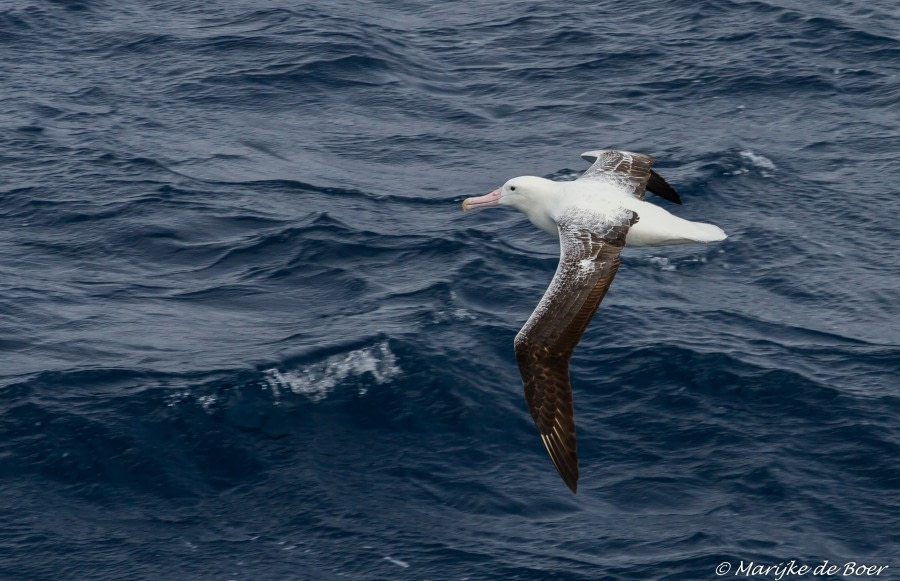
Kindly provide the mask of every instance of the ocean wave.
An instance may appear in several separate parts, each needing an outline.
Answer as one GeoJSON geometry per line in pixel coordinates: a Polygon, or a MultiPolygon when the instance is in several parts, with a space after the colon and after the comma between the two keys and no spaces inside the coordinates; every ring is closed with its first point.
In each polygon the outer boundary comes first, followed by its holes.
{"type": "Polygon", "coordinates": [[[25,1],[0,11],[5,90],[0,100],[0,316],[0,472],[4,477],[0,577],[354,578],[613,579],[706,579],[723,560],[845,559],[888,563],[896,548],[898,471],[897,378],[900,360],[894,271],[898,204],[889,177],[898,174],[895,8],[884,0],[810,7],[759,0],[650,7],[491,4],[259,6],[233,0],[216,4],[25,1]],[[543,448],[524,399],[512,341],[546,288],[558,262],[558,242],[505,208],[463,213],[459,202],[522,174],[574,180],[584,169],[579,152],[604,146],[647,152],[686,202],[680,207],[650,198],[683,218],[722,225],[730,237],[718,245],[625,250],[615,281],[571,360],[581,471],[578,496],[565,490],[543,448]]]}
{"type": "MultiPolygon", "coordinates": [[[[402,372],[387,342],[383,342],[378,345],[331,356],[315,364],[293,370],[281,370],[274,368],[265,371],[265,382],[277,399],[283,389],[307,396],[314,403],[326,398],[335,387],[349,378],[370,374],[377,384],[382,384],[392,380],[402,372]]],[[[367,388],[361,385],[358,389],[359,395],[365,395],[367,388]]]]}

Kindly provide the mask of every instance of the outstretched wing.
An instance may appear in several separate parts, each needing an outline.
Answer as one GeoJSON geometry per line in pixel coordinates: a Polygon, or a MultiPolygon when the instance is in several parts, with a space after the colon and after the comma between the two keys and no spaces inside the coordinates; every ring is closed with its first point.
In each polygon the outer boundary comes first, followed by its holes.
{"type": "Polygon", "coordinates": [[[652,156],[616,150],[599,150],[582,153],[581,157],[592,164],[578,180],[600,180],[620,186],[632,193],[635,197],[644,200],[646,190],[675,203],[681,204],[680,196],[662,177],[651,169],[654,160],[652,156]]]}
{"type": "Polygon", "coordinates": [[[639,218],[633,212],[623,209],[613,216],[574,212],[565,215],[558,221],[561,255],[557,270],[545,294],[515,339],[515,352],[523,381],[527,404],[546,448],[557,470],[569,488],[575,493],[578,479],[578,465],[573,402],[568,367],[570,357],[615,276],[619,263],[619,256],[629,229],[639,218]]]}

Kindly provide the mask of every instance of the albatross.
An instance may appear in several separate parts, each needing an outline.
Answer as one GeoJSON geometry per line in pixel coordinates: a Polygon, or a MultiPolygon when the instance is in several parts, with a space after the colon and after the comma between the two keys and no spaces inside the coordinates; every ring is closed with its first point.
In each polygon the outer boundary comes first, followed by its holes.
{"type": "Polygon", "coordinates": [[[515,354],[523,382],[526,402],[545,447],[560,476],[573,493],[577,491],[578,467],[573,400],[568,367],[570,357],[608,289],[617,271],[623,246],[656,246],[725,240],[726,233],[715,225],[685,220],[644,199],[646,190],[680,205],[680,196],[664,179],[651,169],[654,158],[648,155],[616,150],[597,150],[583,153],[580,157],[593,164],[575,181],[557,182],[534,176],[515,177],[487,195],[464,199],[463,210],[497,206],[510,206],[524,213],[535,226],[559,238],[561,259],[549,286],[533,312],[514,339],[515,354]]]}

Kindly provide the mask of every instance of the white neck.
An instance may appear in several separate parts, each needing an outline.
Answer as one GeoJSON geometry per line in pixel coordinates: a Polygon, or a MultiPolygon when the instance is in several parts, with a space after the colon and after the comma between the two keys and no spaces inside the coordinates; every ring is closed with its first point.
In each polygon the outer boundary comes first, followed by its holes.
{"type": "Polygon", "coordinates": [[[558,203],[558,196],[563,186],[562,183],[555,182],[541,178],[534,178],[541,180],[541,189],[529,198],[528,203],[519,209],[525,214],[534,225],[555,237],[559,234],[555,217],[555,210],[558,203]]]}

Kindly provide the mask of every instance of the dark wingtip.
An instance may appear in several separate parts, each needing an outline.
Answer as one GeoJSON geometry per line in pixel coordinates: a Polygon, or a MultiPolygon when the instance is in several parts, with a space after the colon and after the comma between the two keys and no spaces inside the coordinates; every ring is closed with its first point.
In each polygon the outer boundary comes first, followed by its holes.
{"type": "Polygon", "coordinates": [[[579,475],[577,465],[573,468],[566,466],[562,466],[554,462],[554,464],[560,476],[566,485],[573,493],[577,493],[577,486],[579,475]]]}
{"type": "Polygon", "coordinates": [[[667,200],[678,204],[682,204],[682,201],[679,195],[661,176],[651,169],[650,172],[650,177],[646,187],[647,190],[667,200]]]}

